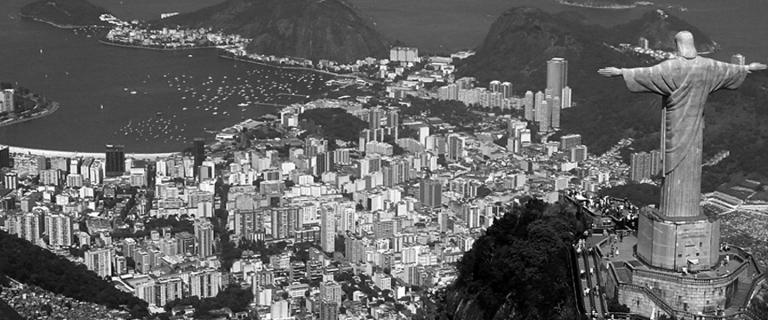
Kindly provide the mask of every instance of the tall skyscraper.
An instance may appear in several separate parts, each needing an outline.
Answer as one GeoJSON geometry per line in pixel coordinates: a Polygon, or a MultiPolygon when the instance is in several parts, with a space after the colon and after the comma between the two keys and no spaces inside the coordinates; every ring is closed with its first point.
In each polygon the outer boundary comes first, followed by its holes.
{"type": "Polygon", "coordinates": [[[658,150],[654,150],[650,152],[641,152],[632,154],[630,160],[630,180],[639,182],[640,181],[647,180],[656,175],[660,174],[661,170],[662,170],[661,163],[662,156],[658,150]]]}
{"type": "Polygon", "coordinates": [[[125,169],[125,162],[124,145],[106,145],[106,160],[105,175],[108,177],[115,177],[122,176],[126,170],[125,169]]]}
{"type": "Polygon", "coordinates": [[[551,109],[551,128],[554,130],[559,130],[560,126],[561,100],[561,98],[557,96],[554,96],[551,101],[552,102],[548,104],[551,109]]]}
{"type": "Polygon", "coordinates": [[[7,172],[4,176],[4,186],[6,189],[15,190],[18,186],[18,176],[16,172],[7,172]]]}
{"type": "Polygon", "coordinates": [[[321,208],[321,228],[320,232],[321,238],[321,246],[324,251],[330,253],[334,252],[335,248],[336,222],[336,220],[334,212],[328,208],[321,208]]]}
{"type": "Polygon", "coordinates": [[[566,109],[571,107],[572,105],[572,91],[570,87],[566,86],[567,87],[564,87],[562,91],[561,98],[562,109],[566,109]]]}
{"type": "Polygon", "coordinates": [[[504,82],[502,83],[501,84],[501,88],[500,92],[502,92],[503,96],[503,98],[510,98],[513,96],[512,85],[510,82],[504,82]]]}
{"type": "Polygon", "coordinates": [[[84,253],[84,258],[86,267],[90,270],[96,273],[100,278],[108,277],[112,275],[112,266],[113,254],[112,249],[104,248],[99,249],[95,249],[89,250],[84,253]]]}
{"type": "Polygon", "coordinates": [[[5,89],[2,91],[2,95],[0,98],[0,113],[7,112],[9,113],[14,111],[14,89],[5,89]]]}
{"type": "Polygon", "coordinates": [[[528,121],[534,121],[535,119],[534,106],[535,100],[534,93],[531,91],[526,91],[524,98],[524,119],[528,121]]]}
{"type": "Polygon", "coordinates": [[[204,139],[200,138],[195,138],[193,142],[193,150],[194,166],[197,167],[201,165],[205,159],[205,143],[204,139]]]}
{"type": "Polygon", "coordinates": [[[501,82],[497,80],[494,80],[489,83],[489,91],[492,92],[501,92],[501,82]]]}
{"type": "Polygon", "coordinates": [[[420,182],[419,189],[419,200],[423,206],[434,208],[440,207],[442,204],[442,185],[438,180],[425,179],[420,182]]]}
{"type": "Polygon", "coordinates": [[[214,241],[213,227],[210,221],[202,219],[195,222],[194,227],[195,236],[195,240],[197,247],[197,255],[201,258],[205,258],[213,255],[213,239],[214,241]]]}
{"type": "Polygon", "coordinates": [[[202,299],[203,298],[215,297],[219,292],[221,285],[221,272],[214,270],[201,270],[190,273],[189,278],[189,290],[190,296],[196,296],[202,299]]]}
{"type": "Polygon", "coordinates": [[[465,138],[455,134],[451,134],[448,139],[448,148],[447,159],[450,161],[460,161],[463,157],[464,150],[465,138]]]}
{"type": "MultiPolygon", "coordinates": [[[[562,101],[563,90],[567,87],[567,60],[560,58],[553,58],[547,62],[547,86],[545,92],[545,98],[548,104],[544,107],[546,110],[539,113],[543,118],[538,119],[540,126],[540,131],[550,131],[551,129],[558,130],[560,126],[560,111],[563,106],[562,101]]],[[[570,93],[568,90],[568,99],[570,104],[570,93]]]]}
{"type": "Polygon", "coordinates": [[[9,167],[11,167],[10,160],[10,153],[9,146],[3,146],[5,145],[1,146],[0,147],[0,168],[9,167]]]}
{"type": "Polygon", "coordinates": [[[46,221],[45,228],[49,239],[48,244],[55,247],[69,247],[72,243],[72,239],[71,220],[69,216],[62,214],[48,214],[45,218],[46,221]]]}
{"type": "Polygon", "coordinates": [[[551,109],[549,106],[549,101],[551,98],[551,96],[543,94],[540,90],[535,97],[535,120],[539,125],[539,131],[547,131],[551,126],[551,109]]]}
{"type": "Polygon", "coordinates": [[[568,62],[563,58],[558,58],[556,57],[551,59],[547,63],[547,89],[551,89],[553,96],[560,96],[563,88],[564,88],[569,84],[567,84],[568,62]]]}

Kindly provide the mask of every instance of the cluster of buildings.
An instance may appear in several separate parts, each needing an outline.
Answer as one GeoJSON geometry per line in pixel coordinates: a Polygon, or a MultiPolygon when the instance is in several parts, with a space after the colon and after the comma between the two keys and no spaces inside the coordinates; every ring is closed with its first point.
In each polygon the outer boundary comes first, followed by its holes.
{"type": "Polygon", "coordinates": [[[476,80],[472,77],[463,77],[454,82],[438,88],[437,98],[441,100],[457,100],[462,102],[468,106],[478,106],[484,108],[499,108],[502,110],[521,109],[523,100],[513,95],[512,84],[509,82],[501,82],[495,79],[489,83],[488,88],[479,87],[475,87],[476,80]]]}
{"type": "Polygon", "coordinates": [[[568,84],[568,65],[567,60],[560,58],[551,58],[547,63],[547,85],[544,92],[539,91],[535,93],[527,91],[524,97],[524,119],[536,122],[540,133],[544,133],[556,131],[560,129],[561,110],[572,107],[572,92],[568,84]]]}
{"type": "Polygon", "coordinates": [[[204,47],[222,47],[222,46],[243,48],[251,41],[236,34],[224,34],[220,32],[214,32],[207,28],[191,29],[169,28],[165,27],[161,29],[151,29],[135,24],[126,24],[114,27],[109,31],[105,37],[108,41],[120,44],[135,45],[152,48],[173,49],[178,49],[204,47]]]}

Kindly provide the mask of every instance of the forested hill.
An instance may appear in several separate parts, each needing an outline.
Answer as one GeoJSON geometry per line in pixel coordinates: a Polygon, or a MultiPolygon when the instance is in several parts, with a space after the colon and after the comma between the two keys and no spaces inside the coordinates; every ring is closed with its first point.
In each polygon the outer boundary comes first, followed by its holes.
{"type": "Polygon", "coordinates": [[[179,25],[191,27],[209,27],[229,33],[239,34],[245,37],[254,39],[248,49],[256,53],[300,57],[312,59],[328,59],[344,62],[348,62],[369,56],[382,57],[387,54],[388,47],[385,40],[373,27],[371,23],[360,16],[357,11],[341,0],[227,0],[222,3],[193,12],[156,22],[165,25],[179,25]]]}
{"type": "Polygon", "coordinates": [[[495,222],[473,245],[471,250],[465,253],[458,265],[458,274],[456,282],[438,294],[436,305],[427,305],[425,312],[430,319],[483,320],[499,319],[522,320],[570,320],[579,318],[572,286],[573,282],[569,272],[568,251],[577,234],[581,234],[588,222],[581,220],[575,209],[556,205],[549,206],[539,200],[530,200],[522,206],[517,207],[495,222]]]}
{"type": "Polygon", "coordinates": [[[39,0],[23,6],[20,11],[23,17],[31,18],[50,23],[62,27],[102,26],[107,24],[98,19],[100,15],[109,12],[105,9],[97,6],[86,0],[39,0]]]}
{"type": "Polygon", "coordinates": [[[123,292],[114,287],[111,283],[100,278],[94,273],[88,270],[82,265],[78,265],[49,251],[3,231],[0,231],[0,257],[5,257],[0,259],[0,275],[5,275],[23,283],[34,285],[46,290],[75,299],[103,305],[113,309],[121,309],[125,308],[135,317],[140,318],[148,315],[147,303],[129,293],[123,292]]]}
{"type": "MultiPolygon", "coordinates": [[[[591,153],[603,153],[623,137],[635,138],[634,150],[651,150],[659,147],[661,99],[654,95],[629,93],[621,79],[609,79],[599,76],[596,71],[603,66],[629,67],[646,66],[654,62],[639,56],[620,53],[609,46],[624,42],[634,43],[641,36],[647,37],[651,43],[665,48],[672,46],[674,33],[681,30],[691,30],[701,51],[716,47],[715,43],[696,28],[673,16],[653,10],[634,21],[609,29],[585,23],[583,18],[577,14],[568,12],[554,15],[532,8],[513,8],[502,14],[492,25],[483,43],[477,49],[477,54],[459,66],[459,76],[474,76],[484,82],[496,79],[513,82],[519,94],[527,90],[544,90],[546,75],[546,61],[554,56],[568,59],[569,84],[573,89],[574,108],[563,110],[561,117],[561,126],[564,132],[581,133],[591,153]]],[[[730,157],[713,167],[705,167],[703,186],[705,191],[713,190],[718,185],[729,180],[732,175],[749,174],[768,174],[768,162],[755,160],[768,152],[768,129],[758,123],[768,122],[768,108],[759,104],[767,98],[768,80],[765,75],[752,74],[738,91],[714,93],[705,111],[706,119],[704,153],[707,158],[723,150],[730,150],[730,157]]]]}

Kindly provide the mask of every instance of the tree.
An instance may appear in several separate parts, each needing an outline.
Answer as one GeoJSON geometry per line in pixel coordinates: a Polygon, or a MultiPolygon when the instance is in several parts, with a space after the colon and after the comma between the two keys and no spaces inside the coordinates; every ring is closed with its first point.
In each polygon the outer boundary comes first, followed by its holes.
{"type": "Polygon", "coordinates": [[[510,319],[572,319],[578,317],[574,305],[566,252],[577,235],[584,231],[586,223],[574,207],[558,205],[549,206],[539,200],[529,200],[522,206],[514,207],[488,229],[486,234],[476,240],[471,250],[465,254],[457,265],[458,275],[455,283],[446,290],[451,293],[441,310],[456,310],[456,306],[461,303],[477,305],[483,319],[491,319],[498,312],[503,312],[510,319]]]}

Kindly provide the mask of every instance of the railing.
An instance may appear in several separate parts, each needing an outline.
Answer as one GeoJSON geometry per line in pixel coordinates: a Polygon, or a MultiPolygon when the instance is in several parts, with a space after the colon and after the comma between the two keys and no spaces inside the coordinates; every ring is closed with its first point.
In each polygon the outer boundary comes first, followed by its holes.
{"type": "Polygon", "coordinates": [[[576,256],[575,250],[572,246],[568,251],[568,263],[570,271],[572,276],[573,292],[576,298],[577,309],[582,318],[586,318],[587,311],[584,305],[583,288],[581,288],[580,273],[579,274],[578,260],[576,256]]]}
{"type": "MultiPolygon", "coordinates": [[[[589,256],[591,256],[595,265],[594,268],[598,286],[604,283],[601,276],[602,263],[601,259],[600,261],[595,253],[589,256]]],[[[607,308],[607,304],[604,293],[603,295],[598,295],[597,300],[598,298],[602,311],[603,315],[608,312],[607,308]]],[[[603,293],[605,292],[604,288],[602,289],[603,293]]]]}
{"type": "Polygon", "coordinates": [[[748,309],[748,308],[753,296],[757,290],[761,288],[763,284],[766,280],[765,275],[761,275],[759,276],[754,278],[751,283],[750,285],[750,289],[742,306],[744,309],[748,309]]]}
{"type": "Polygon", "coordinates": [[[725,276],[711,279],[697,279],[672,275],[668,274],[663,271],[648,270],[642,269],[637,269],[627,263],[627,267],[635,274],[646,277],[659,279],[680,284],[691,285],[722,285],[733,281],[737,277],[739,276],[742,271],[749,266],[749,262],[742,262],[741,265],[732,272],[725,276]]]}

